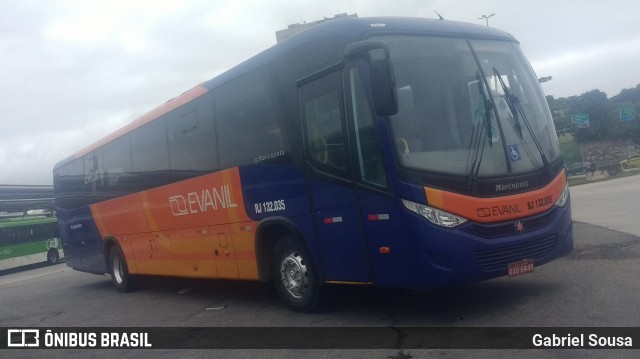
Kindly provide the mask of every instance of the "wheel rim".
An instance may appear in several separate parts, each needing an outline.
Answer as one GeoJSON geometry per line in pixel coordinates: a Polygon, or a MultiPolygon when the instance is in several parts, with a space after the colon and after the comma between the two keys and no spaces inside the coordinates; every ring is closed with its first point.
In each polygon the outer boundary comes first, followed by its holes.
{"type": "Polygon", "coordinates": [[[124,277],[122,265],[122,261],[118,255],[116,255],[112,257],[112,270],[115,281],[119,284],[123,282],[123,277],[124,277]]]}
{"type": "Polygon", "coordinates": [[[49,262],[53,264],[55,264],[57,261],[57,257],[54,252],[50,253],[49,258],[49,262]]]}
{"type": "Polygon", "coordinates": [[[308,278],[307,274],[308,270],[302,257],[297,253],[291,252],[283,259],[280,268],[280,279],[283,286],[292,297],[299,299],[303,297],[307,293],[308,287],[308,278]]]}

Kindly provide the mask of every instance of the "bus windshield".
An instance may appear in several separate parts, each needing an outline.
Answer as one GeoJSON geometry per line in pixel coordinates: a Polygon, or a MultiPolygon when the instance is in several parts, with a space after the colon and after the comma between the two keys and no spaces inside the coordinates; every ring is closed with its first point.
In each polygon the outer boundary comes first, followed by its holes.
{"type": "Polygon", "coordinates": [[[525,173],[543,168],[561,155],[552,119],[534,73],[515,42],[419,36],[393,36],[378,37],[389,44],[396,77],[399,111],[389,120],[397,147],[400,166],[421,171],[442,173],[457,176],[494,176],[525,173]]]}

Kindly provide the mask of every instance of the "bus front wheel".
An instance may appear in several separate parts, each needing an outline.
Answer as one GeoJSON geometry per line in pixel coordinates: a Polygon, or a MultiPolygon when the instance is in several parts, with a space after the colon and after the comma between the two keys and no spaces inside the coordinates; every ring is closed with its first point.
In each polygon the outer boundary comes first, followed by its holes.
{"type": "Polygon", "coordinates": [[[285,236],[278,241],[274,249],[274,258],[273,273],[274,283],[280,298],[292,309],[299,312],[312,312],[320,309],[324,301],[323,288],[318,283],[317,274],[308,254],[295,239],[289,236],[285,236]]]}
{"type": "Polygon", "coordinates": [[[109,267],[113,284],[116,289],[120,292],[127,292],[133,289],[133,282],[131,276],[128,271],[126,261],[122,252],[117,245],[113,245],[110,249],[109,262],[109,267]]]}

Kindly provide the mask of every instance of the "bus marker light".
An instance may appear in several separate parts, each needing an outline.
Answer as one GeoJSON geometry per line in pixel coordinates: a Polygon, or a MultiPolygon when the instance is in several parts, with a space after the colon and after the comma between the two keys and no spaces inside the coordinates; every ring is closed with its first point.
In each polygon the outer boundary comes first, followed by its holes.
{"type": "Polygon", "coordinates": [[[389,220],[390,219],[389,214],[369,214],[368,216],[368,220],[371,221],[389,220]]]}
{"type": "Polygon", "coordinates": [[[330,224],[342,222],[342,217],[332,217],[330,218],[324,218],[323,223],[326,224],[330,224]]]}
{"type": "Polygon", "coordinates": [[[383,254],[389,254],[391,252],[390,247],[380,247],[379,250],[380,253],[383,254]]]}

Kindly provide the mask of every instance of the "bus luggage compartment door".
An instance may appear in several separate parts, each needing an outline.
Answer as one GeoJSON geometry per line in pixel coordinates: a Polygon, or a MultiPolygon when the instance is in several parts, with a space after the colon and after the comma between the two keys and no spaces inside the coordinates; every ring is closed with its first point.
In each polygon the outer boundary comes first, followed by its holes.
{"type": "Polygon", "coordinates": [[[219,278],[228,279],[239,279],[239,275],[235,251],[231,236],[230,225],[218,225],[209,227],[209,230],[214,238],[213,243],[213,252],[216,264],[218,275],[219,278]]]}
{"type": "Polygon", "coordinates": [[[217,269],[214,254],[214,236],[208,227],[196,227],[184,229],[174,230],[170,232],[176,275],[181,276],[211,278],[218,278],[217,269]]]}

